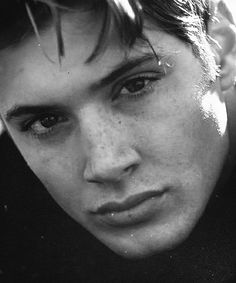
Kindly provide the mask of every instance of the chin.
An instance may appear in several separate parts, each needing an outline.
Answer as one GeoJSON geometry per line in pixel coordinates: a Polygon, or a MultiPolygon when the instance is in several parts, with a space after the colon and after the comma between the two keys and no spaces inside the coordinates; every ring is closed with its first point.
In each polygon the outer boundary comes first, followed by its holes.
{"type": "Polygon", "coordinates": [[[172,229],[168,230],[164,229],[158,229],[158,231],[152,232],[145,231],[138,233],[137,232],[135,237],[130,237],[130,235],[126,237],[120,237],[118,236],[113,238],[108,241],[103,241],[103,243],[115,253],[125,258],[130,259],[141,259],[151,257],[151,256],[161,254],[174,249],[175,248],[185,241],[188,237],[192,230],[190,227],[175,227],[172,229]]]}

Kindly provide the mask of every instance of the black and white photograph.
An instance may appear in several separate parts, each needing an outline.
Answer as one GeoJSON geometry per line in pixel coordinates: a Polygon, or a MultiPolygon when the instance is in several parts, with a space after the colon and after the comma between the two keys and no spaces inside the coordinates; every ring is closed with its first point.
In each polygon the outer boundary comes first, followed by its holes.
{"type": "Polygon", "coordinates": [[[75,283],[236,283],[236,0],[0,0],[0,283],[75,283]]]}

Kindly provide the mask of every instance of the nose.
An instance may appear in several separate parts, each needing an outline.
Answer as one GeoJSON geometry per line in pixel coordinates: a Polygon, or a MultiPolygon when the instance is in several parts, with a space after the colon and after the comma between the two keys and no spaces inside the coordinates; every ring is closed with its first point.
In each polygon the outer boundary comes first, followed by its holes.
{"type": "Polygon", "coordinates": [[[128,176],[132,174],[137,168],[139,164],[138,156],[133,151],[132,154],[117,155],[111,152],[108,153],[104,147],[104,154],[102,155],[93,156],[87,163],[84,172],[84,178],[87,182],[92,183],[99,183],[118,182],[124,179],[128,176]]]}
{"type": "Polygon", "coordinates": [[[109,113],[102,114],[100,110],[97,112],[94,108],[93,111],[85,111],[84,116],[82,129],[85,140],[87,150],[85,150],[86,154],[86,159],[83,175],[85,181],[91,183],[99,183],[118,182],[130,175],[136,170],[140,163],[141,158],[137,151],[131,145],[130,135],[124,134],[125,130],[118,127],[118,122],[114,120],[109,113]]]}

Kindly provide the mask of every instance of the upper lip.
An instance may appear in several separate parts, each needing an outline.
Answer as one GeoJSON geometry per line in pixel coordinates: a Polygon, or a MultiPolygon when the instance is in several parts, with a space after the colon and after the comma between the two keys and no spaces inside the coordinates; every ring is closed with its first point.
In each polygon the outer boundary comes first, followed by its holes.
{"type": "Polygon", "coordinates": [[[111,201],[113,202],[108,202],[102,205],[96,209],[94,213],[97,214],[102,214],[120,212],[128,210],[137,206],[148,199],[152,198],[153,197],[161,196],[164,192],[165,190],[157,191],[151,191],[145,192],[128,197],[128,198],[121,202],[111,201]]]}

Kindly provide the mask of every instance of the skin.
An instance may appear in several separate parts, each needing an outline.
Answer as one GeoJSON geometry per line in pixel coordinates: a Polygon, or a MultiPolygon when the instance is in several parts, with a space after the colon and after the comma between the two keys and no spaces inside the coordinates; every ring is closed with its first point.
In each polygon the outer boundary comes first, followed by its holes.
{"type": "MultiPolygon", "coordinates": [[[[64,210],[102,242],[117,253],[130,258],[143,257],[172,248],[183,241],[189,234],[202,214],[217,181],[228,149],[228,138],[226,126],[226,111],[218,81],[207,88],[204,73],[199,59],[195,57],[190,46],[156,28],[145,31],[158,55],[162,58],[160,65],[154,58],[124,73],[109,84],[101,87],[98,83],[120,63],[151,52],[147,46],[137,46],[128,52],[121,48],[114,33],[105,52],[89,65],[85,63],[95,45],[101,24],[95,20],[94,25],[85,23],[80,30],[73,22],[73,17],[64,16],[63,20],[66,55],[60,68],[57,63],[53,64],[43,55],[34,38],[29,39],[16,48],[1,51],[1,95],[0,112],[6,128],[30,167],[43,183],[55,200],[64,210]],[[100,215],[95,213],[97,208],[108,202],[123,202],[129,197],[145,192],[159,192],[163,193],[142,203],[135,208],[119,213],[100,215]],[[38,114],[26,114],[9,119],[9,114],[15,106],[30,105],[38,106],[43,105],[56,105],[56,110],[43,114],[52,117],[52,124],[47,129],[45,121],[38,114]],[[27,129],[22,130],[23,123],[30,123],[27,129]]],[[[49,28],[42,35],[42,41],[46,52],[50,58],[57,60],[57,51],[55,47],[55,34],[53,29],[49,28]]]]}

